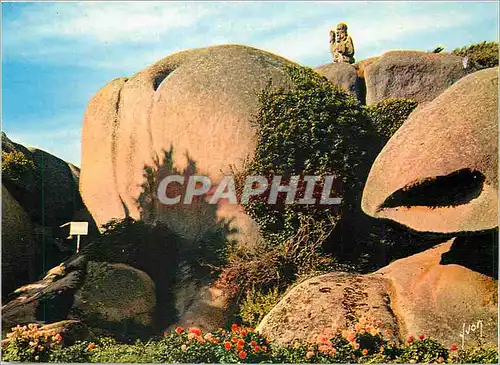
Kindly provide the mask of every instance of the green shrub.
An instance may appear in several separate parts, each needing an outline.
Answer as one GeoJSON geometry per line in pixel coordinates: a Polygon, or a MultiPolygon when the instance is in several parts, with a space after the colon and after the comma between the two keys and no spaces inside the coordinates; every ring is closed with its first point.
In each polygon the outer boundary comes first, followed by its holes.
{"type": "Polygon", "coordinates": [[[19,180],[20,177],[29,170],[35,168],[34,162],[30,159],[26,158],[25,154],[19,151],[15,152],[8,152],[2,151],[2,173],[6,177],[12,180],[19,180]]]}
{"type": "Polygon", "coordinates": [[[401,345],[387,342],[382,333],[383,323],[374,321],[362,321],[356,325],[356,330],[342,330],[324,329],[322,333],[312,333],[307,341],[298,341],[285,345],[272,344],[252,328],[233,324],[230,329],[204,333],[200,329],[192,328],[185,330],[179,327],[170,333],[164,333],[163,337],[145,342],[137,341],[132,344],[121,344],[110,338],[102,338],[93,342],[81,341],[65,348],[60,348],[61,338],[52,335],[42,343],[54,343],[39,350],[42,336],[34,334],[33,327],[16,329],[7,338],[23,337],[2,346],[2,360],[9,361],[52,362],[127,363],[445,363],[498,363],[498,349],[490,347],[477,347],[458,351],[456,346],[448,350],[437,342],[421,336],[417,339],[410,337],[406,343],[401,345]],[[35,345],[34,338],[39,340],[35,345]],[[13,335],[16,330],[19,335],[13,335]]]}
{"type": "MultiPolygon", "coordinates": [[[[332,195],[342,198],[345,191],[360,190],[371,161],[369,152],[373,147],[370,122],[355,98],[311,69],[299,66],[286,68],[286,72],[294,86],[290,89],[273,89],[270,84],[259,96],[259,110],[253,122],[258,130],[257,144],[254,158],[248,162],[246,174],[267,176],[270,183],[273,176],[281,175],[285,181],[292,175],[337,176],[332,195]]],[[[257,221],[264,235],[275,241],[286,239],[299,230],[301,216],[308,216],[318,221],[329,220],[340,217],[341,207],[314,205],[285,204],[283,193],[279,195],[276,205],[267,205],[268,194],[262,194],[243,206],[245,211],[257,221]]],[[[304,185],[299,183],[298,195],[304,192],[304,185]]],[[[316,198],[322,193],[320,188],[314,194],[316,198]]]]}
{"type": "Polygon", "coordinates": [[[264,317],[278,302],[280,298],[280,293],[277,287],[267,292],[263,293],[252,288],[251,290],[247,291],[246,296],[240,307],[240,315],[245,324],[256,327],[264,317]]]}
{"type": "Polygon", "coordinates": [[[456,55],[468,58],[467,69],[469,73],[471,73],[483,69],[488,68],[495,67],[499,65],[499,53],[498,42],[487,42],[485,41],[480,43],[467,46],[453,50],[452,53],[456,55]]]}
{"type": "Polygon", "coordinates": [[[397,358],[399,362],[408,363],[432,363],[441,361],[440,359],[446,360],[448,356],[448,351],[440,344],[436,341],[431,339],[414,340],[411,335],[406,344],[401,347],[396,353],[398,354],[397,358]]]}
{"type": "Polygon", "coordinates": [[[484,347],[480,346],[478,347],[471,347],[466,349],[460,350],[455,354],[451,357],[452,363],[461,363],[468,364],[472,363],[493,364],[498,363],[498,355],[499,357],[498,349],[490,347],[484,347]]]}
{"type": "Polygon", "coordinates": [[[2,359],[6,361],[25,362],[47,362],[51,357],[52,352],[56,349],[61,347],[62,337],[60,334],[55,332],[39,331],[38,326],[34,324],[31,324],[27,326],[17,326],[11,329],[11,332],[7,334],[7,344],[2,345],[2,359]]]}
{"type": "Polygon", "coordinates": [[[374,127],[385,144],[392,136],[403,124],[407,119],[411,112],[416,108],[418,104],[416,101],[409,99],[388,99],[381,101],[375,105],[367,106],[365,108],[372,122],[374,127]]]}

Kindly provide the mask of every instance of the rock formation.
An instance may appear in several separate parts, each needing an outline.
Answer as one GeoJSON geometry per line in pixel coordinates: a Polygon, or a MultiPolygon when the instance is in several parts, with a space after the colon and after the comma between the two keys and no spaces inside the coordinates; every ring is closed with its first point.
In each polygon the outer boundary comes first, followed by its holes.
{"type": "Polygon", "coordinates": [[[379,317],[402,340],[407,336],[422,333],[445,344],[474,345],[479,338],[484,343],[497,345],[498,293],[498,270],[495,262],[498,255],[497,205],[498,195],[497,171],[498,157],[498,68],[480,71],[463,78],[430,103],[415,112],[388,142],[373,165],[364,190],[362,206],[365,212],[373,217],[391,219],[419,231],[453,234],[455,238],[422,252],[396,261],[372,274],[362,275],[334,273],[311,279],[292,289],[264,319],[257,329],[277,342],[287,342],[296,338],[304,339],[305,334],[321,327],[350,327],[359,318],[366,316],[379,317]],[[481,327],[481,332],[463,332],[473,324],[481,327]],[[343,303],[353,295],[356,299],[351,307],[343,303]]]}
{"type": "Polygon", "coordinates": [[[15,199],[11,195],[4,185],[2,185],[2,291],[7,290],[11,292],[21,284],[27,283],[34,278],[34,269],[36,249],[34,233],[32,224],[27,214],[15,199]]]}
{"type": "Polygon", "coordinates": [[[498,155],[498,105],[496,68],[479,71],[464,78],[438,97],[430,104],[416,110],[389,141],[374,163],[367,181],[363,197],[363,210],[374,217],[392,219],[415,230],[448,233],[486,230],[497,227],[498,223],[497,209],[498,205],[497,177],[498,155]]]}
{"type": "Polygon", "coordinates": [[[356,68],[352,65],[345,63],[327,63],[316,68],[313,70],[325,77],[332,83],[340,86],[345,90],[353,95],[361,102],[362,97],[361,90],[361,81],[357,74],[356,68]]]}
{"type": "Polygon", "coordinates": [[[59,246],[71,246],[59,227],[62,224],[77,218],[90,222],[91,230],[95,225],[82,202],[78,189],[78,168],[44,151],[34,148],[28,148],[12,141],[2,131],[2,149],[4,160],[2,179],[2,201],[3,209],[2,222],[4,226],[2,233],[3,250],[2,255],[3,276],[2,274],[2,290],[3,298],[18,287],[33,280],[41,273],[64,259],[67,253],[61,253],[59,246]],[[17,166],[15,158],[7,163],[4,162],[12,156],[19,158],[25,163],[24,167],[17,166]]]}
{"type": "Polygon", "coordinates": [[[420,102],[429,102],[468,73],[463,66],[461,57],[444,53],[435,54],[416,51],[390,51],[378,58],[363,70],[366,84],[366,104],[370,105],[389,98],[408,98],[420,102]]]}
{"type": "MultiPolygon", "coordinates": [[[[286,86],[288,82],[282,66],[292,63],[278,56],[245,46],[229,45],[211,47],[181,52],[167,57],[128,79],[117,79],[109,83],[92,98],[85,113],[82,136],[82,169],[80,188],[84,202],[100,226],[113,218],[122,218],[128,215],[134,218],[140,218],[144,208],[138,202],[144,182],[144,167],[154,165],[154,157],[162,158],[173,147],[173,167],[182,172],[192,163],[198,173],[209,176],[213,182],[218,183],[224,173],[228,173],[231,165],[240,168],[245,158],[252,156],[255,146],[255,130],[250,121],[257,110],[258,100],[257,95],[271,79],[274,86],[286,86]]],[[[217,208],[217,219],[233,220],[234,226],[239,230],[238,239],[252,241],[252,232],[256,232],[255,223],[237,206],[225,205],[217,208]]]]}
{"type": "Polygon", "coordinates": [[[111,264],[103,262],[97,262],[89,261],[86,279],[75,295],[75,303],[71,310],[72,314],[84,322],[95,332],[99,330],[121,336],[128,334],[138,335],[146,333],[151,330],[156,301],[155,285],[151,279],[146,273],[124,264],[111,264]]]}

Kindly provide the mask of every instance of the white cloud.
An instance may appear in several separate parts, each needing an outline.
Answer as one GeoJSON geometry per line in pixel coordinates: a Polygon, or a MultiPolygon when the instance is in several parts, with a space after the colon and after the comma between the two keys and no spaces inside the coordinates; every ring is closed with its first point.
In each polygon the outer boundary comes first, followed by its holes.
{"type": "MultiPolygon", "coordinates": [[[[365,58],[380,54],[380,49],[387,50],[387,44],[397,40],[403,40],[410,35],[415,36],[436,32],[441,29],[459,27],[473,20],[473,18],[464,13],[449,13],[442,12],[429,14],[399,14],[395,13],[386,15],[382,19],[376,16],[368,17],[364,14],[360,16],[355,15],[346,16],[345,21],[349,27],[348,31],[354,41],[358,58],[365,58]],[[375,53],[369,55],[370,51],[375,53]]],[[[261,44],[262,48],[279,54],[297,62],[321,58],[329,62],[329,31],[332,27],[332,22],[327,21],[313,27],[294,29],[283,35],[275,37],[261,44]]],[[[409,43],[408,48],[412,48],[409,43]]]]}
{"type": "Polygon", "coordinates": [[[41,127],[39,129],[17,128],[5,128],[4,131],[9,139],[26,147],[34,147],[50,153],[59,158],[78,166],[80,165],[81,153],[81,127],[78,123],[68,124],[68,120],[74,120],[74,115],[70,115],[48,120],[37,120],[37,124],[41,127]]]}

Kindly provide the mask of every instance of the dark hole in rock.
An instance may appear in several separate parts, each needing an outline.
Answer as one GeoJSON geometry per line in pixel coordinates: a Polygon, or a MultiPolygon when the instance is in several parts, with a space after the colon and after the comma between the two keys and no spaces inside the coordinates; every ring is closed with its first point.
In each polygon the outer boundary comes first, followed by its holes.
{"type": "Polygon", "coordinates": [[[398,190],[386,199],[379,209],[403,206],[407,207],[416,206],[441,207],[448,206],[454,206],[466,204],[480,195],[482,191],[485,177],[481,172],[466,168],[457,171],[445,176],[439,176],[427,179],[423,181],[398,190]]]}
{"type": "Polygon", "coordinates": [[[498,280],[498,229],[494,229],[478,234],[457,237],[448,252],[442,254],[440,264],[443,265],[455,264],[460,265],[498,280]]]}

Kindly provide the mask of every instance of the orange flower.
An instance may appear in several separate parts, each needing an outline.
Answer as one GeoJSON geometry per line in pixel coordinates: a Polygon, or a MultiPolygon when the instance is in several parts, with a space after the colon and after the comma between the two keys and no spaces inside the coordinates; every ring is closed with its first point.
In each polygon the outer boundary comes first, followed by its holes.
{"type": "Polygon", "coordinates": [[[337,351],[336,348],[332,348],[330,351],[330,355],[333,356],[334,356],[337,351]]]}
{"type": "Polygon", "coordinates": [[[314,352],[310,351],[306,353],[306,358],[309,359],[313,357],[314,356],[314,352]]]}
{"type": "Polygon", "coordinates": [[[413,343],[414,341],[414,337],[411,335],[410,335],[407,340],[408,343],[413,343]]]}
{"type": "Polygon", "coordinates": [[[94,349],[95,345],[93,342],[91,343],[87,346],[87,351],[92,351],[90,350],[94,349]]]}
{"type": "Polygon", "coordinates": [[[437,363],[440,363],[444,362],[444,358],[443,357],[439,357],[437,361],[439,362],[437,363]]]}
{"type": "Polygon", "coordinates": [[[204,339],[210,341],[214,340],[213,339],[213,337],[212,333],[208,332],[209,333],[205,334],[204,339]]]}
{"type": "Polygon", "coordinates": [[[419,340],[424,340],[425,336],[424,334],[421,334],[418,336],[419,340]]]}
{"type": "Polygon", "coordinates": [[[254,352],[258,352],[260,350],[260,346],[256,345],[255,347],[254,345],[254,352]]]}
{"type": "Polygon", "coordinates": [[[389,336],[392,335],[392,330],[390,329],[386,329],[385,332],[385,334],[389,336]]]}
{"type": "Polygon", "coordinates": [[[241,336],[245,336],[247,333],[248,332],[242,329],[240,332],[240,333],[241,336]]]}
{"type": "Polygon", "coordinates": [[[198,337],[195,333],[189,333],[187,336],[188,339],[190,340],[194,339],[198,337]]]}
{"type": "Polygon", "coordinates": [[[230,350],[232,345],[231,344],[230,342],[225,342],[224,345],[225,350],[230,350]]]}
{"type": "Polygon", "coordinates": [[[240,351],[238,354],[239,358],[243,360],[247,358],[247,353],[244,351],[240,351]]]}
{"type": "Polygon", "coordinates": [[[234,331],[238,331],[239,327],[238,324],[234,323],[233,323],[231,327],[231,330],[234,331]]]}
{"type": "Polygon", "coordinates": [[[175,330],[176,333],[179,334],[180,334],[184,331],[182,327],[177,327],[175,330]]]}
{"type": "Polygon", "coordinates": [[[252,346],[256,346],[257,345],[256,341],[253,341],[253,340],[249,343],[251,347],[252,346]]]}
{"type": "Polygon", "coordinates": [[[219,343],[219,339],[218,338],[214,338],[213,341],[216,345],[217,344],[219,343]]]}
{"type": "Polygon", "coordinates": [[[365,356],[368,354],[368,350],[367,349],[363,349],[362,351],[362,355],[365,356]]]}
{"type": "Polygon", "coordinates": [[[244,346],[244,344],[238,343],[237,342],[236,348],[239,350],[243,350],[244,346]]]}
{"type": "Polygon", "coordinates": [[[238,339],[237,342],[238,345],[244,345],[245,343],[246,342],[242,339],[238,339]]]}
{"type": "Polygon", "coordinates": [[[456,344],[452,344],[454,345],[451,345],[450,350],[453,351],[457,351],[458,350],[458,346],[456,344]]]}
{"type": "Polygon", "coordinates": [[[53,338],[54,341],[60,342],[62,341],[62,337],[58,332],[53,338]]]}
{"type": "Polygon", "coordinates": [[[384,346],[380,346],[380,350],[379,348],[380,353],[383,353],[385,349],[385,347],[384,346]]]}
{"type": "Polygon", "coordinates": [[[248,327],[246,328],[247,332],[251,332],[249,333],[254,332],[254,328],[250,327],[248,327]]]}
{"type": "Polygon", "coordinates": [[[319,342],[324,344],[328,342],[328,338],[324,335],[320,335],[322,336],[319,336],[319,342]]]}
{"type": "Polygon", "coordinates": [[[190,328],[189,332],[192,333],[193,333],[198,336],[201,336],[202,331],[198,328],[197,328],[193,327],[195,328],[190,328]]]}

